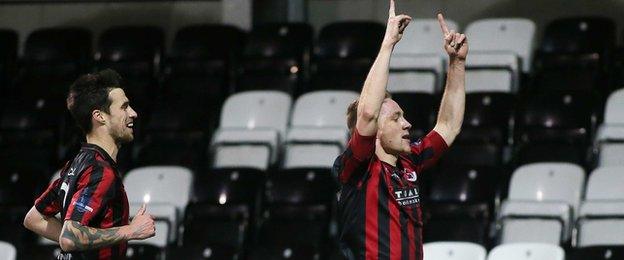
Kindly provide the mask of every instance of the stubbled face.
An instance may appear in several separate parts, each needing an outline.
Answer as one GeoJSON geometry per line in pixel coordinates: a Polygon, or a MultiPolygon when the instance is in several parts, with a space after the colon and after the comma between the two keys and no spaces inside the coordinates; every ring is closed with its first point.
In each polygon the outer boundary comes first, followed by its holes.
{"type": "Polygon", "coordinates": [[[387,98],[383,102],[378,120],[378,128],[377,137],[380,141],[382,147],[386,153],[396,155],[403,153],[410,153],[410,147],[409,130],[412,126],[404,117],[403,111],[395,101],[387,98]]]}
{"type": "Polygon", "coordinates": [[[134,121],[138,116],[136,112],[132,108],[129,103],[129,101],[122,88],[116,88],[109,92],[109,99],[112,101],[109,110],[110,114],[104,113],[106,120],[106,125],[109,133],[118,145],[119,144],[130,142],[134,139],[133,132],[134,121]]]}

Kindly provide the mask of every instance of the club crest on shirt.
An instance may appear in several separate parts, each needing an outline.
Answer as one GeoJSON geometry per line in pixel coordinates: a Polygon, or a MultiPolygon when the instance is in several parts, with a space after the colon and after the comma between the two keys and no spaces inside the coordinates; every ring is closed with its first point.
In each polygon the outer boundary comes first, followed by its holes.
{"type": "Polygon", "coordinates": [[[411,182],[416,182],[417,178],[417,175],[415,171],[410,171],[412,172],[407,172],[406,175],[406,179],[411,182]]]}

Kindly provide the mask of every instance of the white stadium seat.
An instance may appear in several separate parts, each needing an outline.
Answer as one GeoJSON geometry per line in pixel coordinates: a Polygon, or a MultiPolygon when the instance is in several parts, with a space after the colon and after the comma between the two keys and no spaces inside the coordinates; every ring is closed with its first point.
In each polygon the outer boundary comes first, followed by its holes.
{"type": "Polygon", "coordinates": [[[517,93],[519,86],[521,72],[529,73],[531,68],[533,51],[535,43],[535,23],[528,19],[516,18],[504,18],[500,19],[484,19],[473,22],[467,26],[466,31],[470,46],[470,54],[466,64],[466,92],[504,92],[517,93]]]}
{"type": "MultiPolygon", "coordinates": [[[[420,92],[433,93],[440,92],[445,73],[445,67],[447,55],[443,47],[443,35],[436,19],[415,19],[410,24],[404,33],[402,40],[395,46],[390,63],[390,73],[388,83],[388,91],[393,92],[420,92]]],[[[445,20],[450,30],[458,30],[457,24],[451,20],[445,20]]]]}
{"type": "Polygon", "coordinates": [[[559,244],[570,239],[572,227],[581,199],[585,177],[584,169],[574,164],[568,163],[534,163],[522,166],[515,170],[511,179],[508,199],[503,204],[501,210],[502,230],[501,243],[532,242],[559,244]]]}
{"type": "Polygon", "coordinates": [[[358,94],[352,91],[339,91],[328,90],[308,93],[303,95],[296,100],[291,118],[291,124],[287,133],[285,154],[283,168],[297,168],[308,167],[331,168],[336,157],[345,149],[348,138],[348,131],[346,123],[346,111],[349,104],[358,98],[358,94]]]}
{"type": "Polygon", "coordinates": [[[624,160],[622,160],[622,154],[624,154],[624,88],[611,93],[607,101],[605,111],[605,116],[603,124],[599,127],[596,138],[596,144],[598,151],[598,166],[624,166],[624,160]]]}
{"type": "Polygon", "coordinates": [[[556,245],[533,243],[516,243],[514,244],[510,244],[500,245],[492,249],[489,254],[487,260],[565,260],[565,253],[563,249],[556,245]]]}
{"type": "Polygon", "coordinates": [[[190,194],[193,177],[191,171],[187,168],[176,166],[150,166],[134,169],[129,172],[124,179],[124,184],[130,207],[131,218],[135,214],[143,203],[147,200],[147,213],[155,217],[155,223],[157,231],[156,236],[146,240],[132,243],[148,244],[163,248],[169,243],[177,240],[177,230],[183,219],[185,210],[190,198],[190,194]]]}
{"type": "Polygon", "coordinates": [[[292,100],[288,94],[278,91],[248,91],[229,96],[222,108],[219,128],[214,133],[211,145],[213,154],[213,167],[221,168],[232,167],[250,167],[264,170],[277,161],[286,131],[292,100]]]}
{"type": "Polygon", "coordinates": [[[433,242],[424,244],[423,248],[424,252],[424,260],[486,260],[486,251],[484,247],[478,244],[466,242],[433,242]]]}
{"type": "Polygon", "coordinates": [[[587,185],[585,199],[581,205],[579,214],[577,246],[582,247],[600,245],[624,245],[624,193],[622,193],[622,187],[624,187],[624,166],[612,166],[610,167],[601,167],[594,170],[590,176],[587,185]]]}

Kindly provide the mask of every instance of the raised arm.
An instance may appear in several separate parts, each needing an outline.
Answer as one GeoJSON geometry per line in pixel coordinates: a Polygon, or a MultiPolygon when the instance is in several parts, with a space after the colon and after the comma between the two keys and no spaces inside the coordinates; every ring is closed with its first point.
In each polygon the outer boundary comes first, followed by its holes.
{"type": "Polygon", "coordinates": [[[155,235],[155,228],[153,219],[149,214],[145,214],[145,204],[139,210],[137,214],[129,225],[104,229],[101,229],[85,226],[74,220],[66,220],[63,225],[61,234],[59,239],[59,243],[62,250],[67,252],[72,251],[77,251],[90,250],[108,246],[125,241],[146,239],[155,235]]]}
{"type": "Polygon", "coordinates": [[[449,57],[448,71],[446,84],[438,114],[437,121],[434,130],[441,135],[447,144],[451,145],[455,138],[460,132],[463,120],[465,107],[465,62],[468,50],[468,41],[464,34],[457,33],[453,30],[449,31],[442,14],[438,14],[438,20],[444,35],[444,47],[449,57]]]}
{"type": "Polygon", "coordinates": [[[385,35],[379,52],[366,78],[358,103],[356,128],[359,133],[364,136],[369,136],[374,135],[377,131],[377,123],[376,123],[383,100],[384,100],[388,78],[390,57],[395,44],[399,42],[402,36],[404,30],[410,22],[412,18],[404,14],[398,15],[395,14],[395,4],[394,0],[390,0],[389,15],[385,35]]]}

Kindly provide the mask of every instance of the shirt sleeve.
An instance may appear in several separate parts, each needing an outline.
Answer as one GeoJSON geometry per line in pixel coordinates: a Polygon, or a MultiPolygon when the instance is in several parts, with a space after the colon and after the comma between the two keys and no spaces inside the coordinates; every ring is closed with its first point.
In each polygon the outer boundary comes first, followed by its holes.
{"type": "Polygon", "coordinates": [[[375,136],[363,136],[358,133],[356,128],[354,129],[346,150],[338,157],[334,163],[333,170],[337,175],[340,182],[345,183],[357,175],[356,173],[366,166],[372,156],[373,156],[375,147],[375,136]]]}
{"type": "Polygon", "coordinates": [[[410,144],[411,150],[410,158],[414,164],[418,166],[420,170],[425,170],[433,166],[437,162],[444,152],[448,149],[448,145],[444,140],[437,132],[432,130],[423,138],[417,141],[410,144]]]}
{"type": "Polygon", "coordinates": [[[57,213],[61,211],[61,207],[60,200],[58,199],[61,182],[61,179],[57,179],[47,187],[45,191],[36,199],[34,205],[37,210],[43,215],[48,216],[53,216],[57,214],[57,213]]]}
{"type": "Polygon", "coordinates": [[[106,165],[99,164],[88,168],[82,173],[76,184],[76,190],[71,199],[67,207],[67,211],[64,220],[70,220],[77,221],[84,225],[88,225],[92,219],[100,213],[103,209],[107,207],[108,202],[114,197],[114,189],[117,176],[112,169],[106,165]]]}

